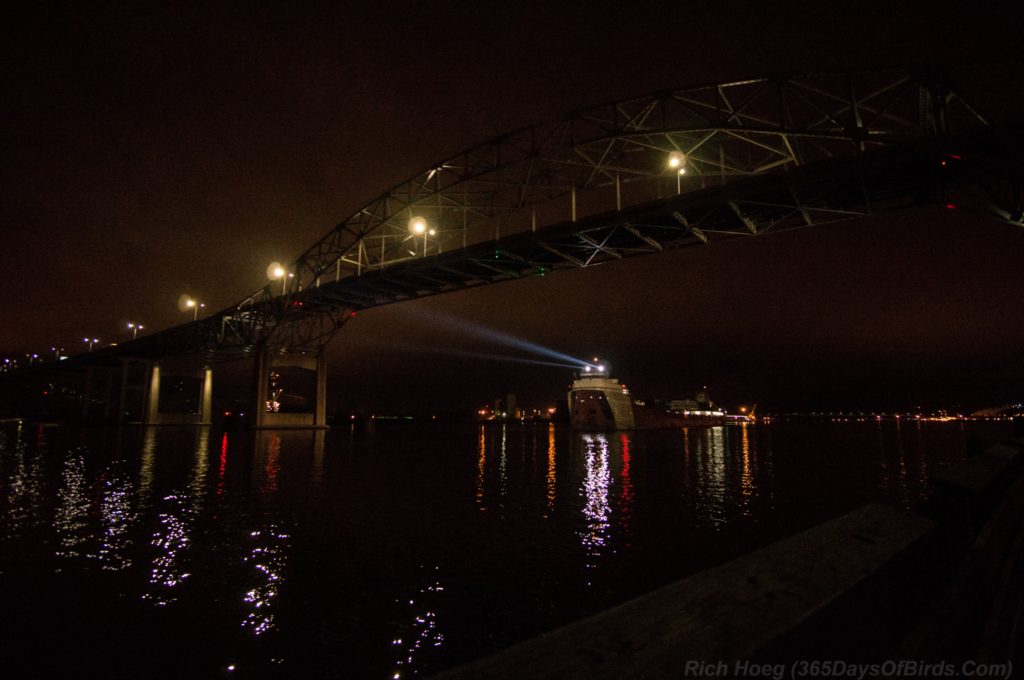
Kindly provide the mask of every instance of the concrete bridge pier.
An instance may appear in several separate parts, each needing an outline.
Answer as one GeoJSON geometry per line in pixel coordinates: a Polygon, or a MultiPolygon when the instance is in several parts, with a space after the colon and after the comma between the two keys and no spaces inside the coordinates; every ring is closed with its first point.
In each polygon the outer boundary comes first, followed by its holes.
{"type": "Polygon", "coordinates": [[[142,422],[146,425],[195,425],[202,426],[212,424],[213,371],[210,366],[185,368],[175,367],[159,362],[153,362],[150,367],[148,384],[142,422]]]}
{"type": "MultiPolygon", "coordinates": [[[[122,423],[141,422],[144,414],[147,383],[151,362],[140,359],[124,357],[115,363],[88,366],[78,379],[75,391],[79,393],[77,418],[83,422],[122,423]]],[[[51,418],[72,417],[60,399],[65,386],[61,385],[60,374],[56,372],[43,378],[43,383],[51,383],[45,389],[48,396],[51,388],[54,394],[44,409],[46,416],[51,418]]]]}
{"type": "Polygon", "coordinates": [[[252,427],[269,429],[284,428],[326,429],[326,360],[323,353],[290,353],[265,349],[258,354],[255,364],[252,417],[249,421],[252,427]]]}

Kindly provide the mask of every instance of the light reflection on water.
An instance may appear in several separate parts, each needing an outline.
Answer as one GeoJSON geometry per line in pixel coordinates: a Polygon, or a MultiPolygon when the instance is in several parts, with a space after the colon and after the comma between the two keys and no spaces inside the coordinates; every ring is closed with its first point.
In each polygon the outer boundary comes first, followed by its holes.
{"type": "Polygon", "coordinates": [[[872,423],[862,427],[744,426],[644,432],[580,433],[542,423],[456,426],[403,425],[349,426],[326,434],[271,432],[236,434],[201,428],[159,428],[83,431],[0,428],[0,608],[31,612],[34,589],[86,588],[140,607],[134,616],[122,607],[114,624],[91,607],[51,621],[41,640],[76,636],[75,625],[118,625],[191,648],[225,650],[206,667],[184,654],[161,659],[183,675],[208,675],[233,663],[306,677],[424,675],[592,612],[880,496],[905,507],[919,507],[927,489],[927,475],[963,457],[964,430],[940,425],[911,427],[872,423]],[[204,622],[196,632],[180,622],[204,622]]]}
{"type": "Polygon", "coordinates": [[[586,567],[593,569],[598,566],[609,537],[610,522],[609,487],[611,483],[611,474],[609,464],[609,449],[607,436],[603,434],[583,434],[582,438],[584,449],[585,476],[581,488],[583,499],[582,513],[586,522],[586,528],[581,534],[581,541],[588,557],[586,567]]]}
{"type": "Polygon", "coordinates": [[[85,472],[84,452],[80,449],[76,449],[66,454],[61,475],[61,483],[58,494],[58,503],[55,513],[54,524],[58,537],[58,548],[56,555],[63,558],[74,558],[81,555],[80,550],[88,537],[86,520],[89,510],[89,500],[87,494],[87,482],[85,472]]]}
{"type": "Polygon", "coordinates": [[[176,600],[170,590],[184,582],[191,574],[183,568],[182,555],[189,546],[189,509],[187,505],[187,498],[176,494],[170,494],[162,499],[158,516],[160,527],[154,534],[150,544],[158,551],[153,559],[149,579],[150,590],[141,596],[159,606],[164,606],[176,600]]]}
{"type": "Polygon", "coordinates": [[[102,530],[100,543],[94,558],[99,561],[104,570],[119,571],[131,567],[132,559],[129,554],[132,543],[129,531],[138,518],[131,501],[133,485],[126,477],[120,465],[114,464],[104,472],[102,496],[100,503],[102,530]]]}
{"type": "Polygon", "coordinates": [[[249,536],[251,546],[248,556],[244,559],[251,567],[247,577],[252,586],[244,595],[243,599],[247,606],[247,611],[241,625],[251,630],[256,635],[261,635],[275,628],[275,602],[278,597],[283,580],[289,545],[290,536],[275,525],[271,525],[263,529],[251,532],[249,536]]]}
{"type": "Polygon", "coordinates": [[[396,658],[392,675],[393,680],[418,674],[417,660],[423,653],[442,646],[445,639],[438,622],[438,613],[445,588],[441,583],[437,574],[440,568],[437,564],[430,570],[421,564],[421,571],[426,573],[423,577],[427,583],[417,591],[414,596],[407,600],[407,615],[409,620],[400,625],[399,636],[392,641],[396,658]]]}
{"type": "Polygon", "coordinates": [[[3,467],[6,473],[7,498],[3,508],[1,532],[4,540],[12,540],[20,537],[42,522],[40,515],[41,510],[45,446],[34,453],[29,451],[25,427],[19,422],[13,433],[13,442],[7,443],[12,454],[3,467]]]}
{"type": "Polygon", "coordinates": [[[619,475],[621,484],[621,490],[618,507],[619,517],[618,523],[623,533],[624,542],[628,547],[628,541],[632,528],[632,507],[634,495],[634,486],[631,478],[630,467],[631,462],[630,447],[631,442],[630,435],[626,433],[619,433],[617,437],[621,445],[622,468],[619,475]]]}
{"type": "Polygon", "coordinates": [[[482,424],[478,426],[477,466],[476,489],[475,499],[480,511],[486,511],[487,508],[484,501],[484,494],[485,474],[487,459],[487,447],[486,432],[487,428],[482,424]]]}
{"type": "MultiPolygon", "coordinates": [[[[165,606],[176,601],[175,590],[190,577],[187,552],[190,546],[193,527],[201,515],[204,506],[209,463],[209,444],[210,432],[208,428],[199,428],[196,433],[195,451],[188,483],[184,489],[176,489],[162,498],[157,507],[157,516],[160,527],[153,533],[150,543],[155,549],[148,581],[149,589],[141,596],[156,606],[165,606]]],[[[146,443],[143,455],[145,472],[141,476],[152,484],[152,469],[154,452],[153,427],[146,432],[146,443]]]]}
{"type": "Polygon", "coordinates": [[[549,517],[555,506],[557,477],[556,472],[556,449],[555,426],[552,422],[548,427],[547,465],[546,486],[547,509],[548,513],[544,517],[549,517]]]}

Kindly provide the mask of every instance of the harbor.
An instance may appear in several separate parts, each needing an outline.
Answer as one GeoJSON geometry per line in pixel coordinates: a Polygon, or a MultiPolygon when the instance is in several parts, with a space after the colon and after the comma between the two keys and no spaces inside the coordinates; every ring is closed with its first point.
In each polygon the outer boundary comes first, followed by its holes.
{"type": "MultiPolygon", "coordinates": [[[[3,503],[0,578],[4,616],[5,662],[15,675],[66,673],[85,666],[111,674],[141,673],[159,678],[225,674],[332,677],[338,667],[356,677],[426,676],[480,660],[641,597],[661,599],[660,590],[689,577],[732,584],[735,579],[713,575],[736,559],[758,560],[756,552],[879,502],[898,518],[927,511],[934,478],[953,473],[968,460],[967,441],[972,436],[995,442],[1013,435],[1008,422],[833,423],[771,424],[595,433],[549,423],[462,425],[398,420],[362,423],[321,432],[226,432],[210,428],[73,428],[7,424],[0,442],[0,499],[3,503]],[[120,639],[116,654],[103,640],[120,639]]],[[[758,625],[755,618],[733,618],[725,598],[716,621],[758,625]]],[[[597,637],[585,646],[555,645],[567,659],[599,644],[597,637]]],[[[618,655],[622,646],[611,645],[602,653],[618,655]]]]}

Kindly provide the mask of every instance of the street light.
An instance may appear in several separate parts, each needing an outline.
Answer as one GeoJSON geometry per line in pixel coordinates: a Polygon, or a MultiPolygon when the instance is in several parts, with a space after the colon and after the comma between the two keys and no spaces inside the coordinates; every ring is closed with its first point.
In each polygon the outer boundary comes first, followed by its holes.
{"type": "Polygon", "coordinates": [[[99,342],[99,339],[93,338],[84,337],[83,339],[83,343],[87,343],[89,347],[88,346],[88,351],[91,352],[95,343],[99,342]]]}
{"type": "Polygon", "coordinates": [[[426,219],[421,216],[413,216],[408,223],[408,227],[411,234],[415,235],[423,235],[424,239],[424,256],[427,256],[427,242],[428,232],[431,236],[437,232],[431,228],[430,230],[426,219]]]}
{"type": "Polygon", "coordinates": [[[284,266],[276,262],[272,262],[267,269],[267,275],[270,280],[280,279],[282,283],[282,296],[286,294],[287,290],[287,279],[289,278],[287,270],[284,266]]]}
{"type": "Polygon", "coordinates": [[[138,331],[143,329],[144,327],[143,325],[130,322],[127,325],[129,330],[132,332],[132,340],[136,339],[138,331]]]}
{"type": "Polygon", "coordinates": [[[681,192],[681,176],[686,173],[686,167],[687,157],[681,152],[675,151],[669,154],[667,164],[670,169],[676,170],[677,188],[677,194],[681,192]]]}
{"type": "Polygon", "coordinates": [[[187,308],[193,309],[194,313],[194,321],[197,320],[198,312],[201,308],[205,308],[205,304],[199,303],[193,299],[189,298],[185,303],[187,308]]]}

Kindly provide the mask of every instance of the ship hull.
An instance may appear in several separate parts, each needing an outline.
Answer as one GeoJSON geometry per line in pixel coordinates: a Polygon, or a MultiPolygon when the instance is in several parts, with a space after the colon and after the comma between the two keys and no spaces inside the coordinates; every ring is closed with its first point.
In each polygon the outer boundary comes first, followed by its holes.
{"type": "Polygon", "coordinates": [[[575,388],[569,394],[570,417],[574,429],[588,431],[609,431],[633,429],[635,425],[631,398],[616,385],[612,387],[594,386],[575,388]]]}
{"type": "Polygon", "coordinates": [[[605,431],[717,426],[726,424],[726,415],[717,412],[675,413],[667,412],[634,402],[627,392],[615,383],[604,385],[592,379],[574,385],[568,396],[570,418],[573,429],[584,431],[605,431]]]}

